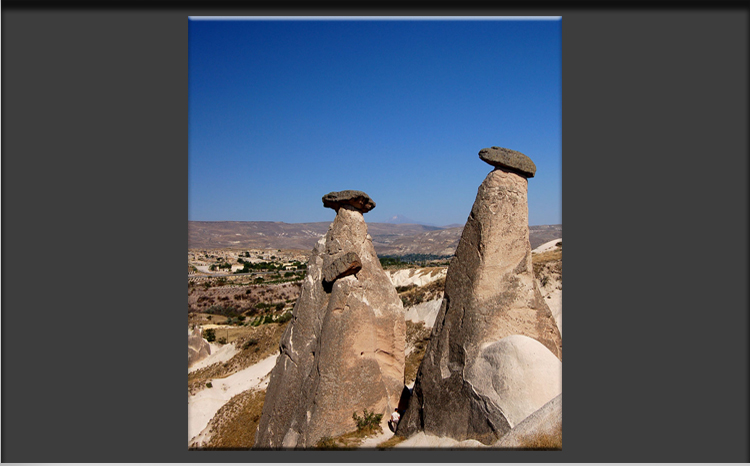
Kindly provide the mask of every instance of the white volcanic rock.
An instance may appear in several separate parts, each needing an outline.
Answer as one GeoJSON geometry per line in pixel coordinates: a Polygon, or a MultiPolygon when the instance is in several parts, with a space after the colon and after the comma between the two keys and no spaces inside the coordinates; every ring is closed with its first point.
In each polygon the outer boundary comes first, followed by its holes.
{"type": "Polygon", "coordinates": [[[481,399],[486,400],[500,411],[500,415],[506,419],[511,428],[519,423],[562,392],[562,362],[538,341],[528,337],[519,335],[511,335],[482,349],[476,361],[468,367],[466,379],[472,381],[472,388],[481,399]]]}
{"type": "Polygon", "coordinates": [[[559,238],[552,240],[543,244],[532,250],[533,253],[541,253],[549,251],[554,250],[557,248],[556,244],[562,242],[562,238],[559,238]]]}
{"type": "Polygon", "coordinates": [[[386,272],[389,278],[395,287],[410,286],[410,285],[423,286],[445,277],[447,273],[447,267],[430,267],[428,268],[412,268],[388,271],[386,272]]]}
{"type": "Polygon", "coordinates": [[[433,327],[442,302],[442,297],[438,299],[424,302],[407,308],[405,312],[405,320],[409,320],[415,322],[415,323],[424,322],[425,327],[429,328],[433,327]]]}
{"type": "Polygon", "coordinates": [[[194,330],[192,334],[188,336],[188,368],[189,368],[198,362],[208,357],[211,353],[211,349],[209,343],[203,339],[201,330],[199,327],[194,330]]]}
{"type": "Polygon", "coordinates": [[[553,437],[562,432],[562,393],[547,403],[518,424],[492,446],[502,448],[516,448],[523,447],[527,439],[537,436],[544,436],[553,437]]]}

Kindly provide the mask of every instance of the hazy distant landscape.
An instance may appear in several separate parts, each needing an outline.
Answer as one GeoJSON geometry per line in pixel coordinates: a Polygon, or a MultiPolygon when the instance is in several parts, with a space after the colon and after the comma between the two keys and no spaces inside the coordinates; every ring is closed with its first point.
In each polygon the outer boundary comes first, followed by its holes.
{"type": "MultiPolygon", "coordinates": [[[[326,234],[331,222],[295,223],[247,221],[228,221],[224,222],[188,221],[188,249],[225,248],[282,249],[302,249],[311,250],[317,241],[326,234]]],[[[454,253],[462,232],[463,226],[438,227],[414,224],[368,223],[368,231],[373,239],[373,244],[378,255],[388,255],[425,254],[448,256],[454,253]]],[[[530,226],[529,239],[532,249],[554,239],[562,237],[562,224],[530,226]]]]}

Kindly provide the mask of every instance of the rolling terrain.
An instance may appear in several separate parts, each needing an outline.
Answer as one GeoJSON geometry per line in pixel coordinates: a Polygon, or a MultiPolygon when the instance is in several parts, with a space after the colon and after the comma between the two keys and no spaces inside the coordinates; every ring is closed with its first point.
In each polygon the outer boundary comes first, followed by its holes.
{"type": "MultiPolygon", "coordinates": [[[[271,222],[250,222],[230,221],[220,222],[188,221],[188,249],[213,248],[303,249],[311,250],[319,239],[327,233],[330,222],[297,223],[271,222]]],[[[452,255],[458,243],[463,226],[445,228],[413,224],[368,223],[368,231],[373,239],[373,244],[378,255],[396,255],[417,254],[452,255]]],[[[562,237],[562,225],[530,226],[529,238],[532,249],[553,239],[562,237]]]]}

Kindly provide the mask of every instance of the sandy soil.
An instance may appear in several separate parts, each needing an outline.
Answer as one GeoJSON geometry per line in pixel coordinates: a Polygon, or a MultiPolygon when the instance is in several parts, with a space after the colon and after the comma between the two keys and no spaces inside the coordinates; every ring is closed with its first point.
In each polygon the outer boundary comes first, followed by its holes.
{"type": "Polygon", "coordinates": [[[212,388],[207,388],[188,398],[188,445],[198,435],[205,437],[208,433],[203,431],[218,410],[234,396],[250,389],[264,389],[268,386],[269,374],[275,364],[278,354],[274,354],[256,364],[225,378],[211,380],[212,388]]]}
{"type": "Polygon", "coordinates": [[[219,345],[213,343],[209,343],[210,349],[210,355],[204,359],[199,361],[188,368],[189,373],[208,366],[215,363],[222,363],[227,361],[240,351],[232,344],[219,345]]]}
{"type": "Polygon", "coordinates": [[[553,250],[556,248],[556,243],[561,242],[563,238],[559,238],[545,243],[532,250],[533,253],[540,253],[548,251],[553,250]]]}
{"type": "Polygon", "coordinates": [[[476,440],[472,440],[458,441],[454,439],[446,437],[439,437],[419,432],[406,440],[394,446],[394,448],[443,448],[450,449],[477,448],[486,447],[482,443],[476,440]]]}

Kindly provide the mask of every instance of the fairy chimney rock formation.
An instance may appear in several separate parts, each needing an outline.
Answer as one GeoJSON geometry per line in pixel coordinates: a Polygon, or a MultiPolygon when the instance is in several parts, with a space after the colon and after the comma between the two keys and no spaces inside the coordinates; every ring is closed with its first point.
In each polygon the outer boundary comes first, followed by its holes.
{"type": "Polygon", "coordinates": [[[492,443],[509,430],[514,422],[510,414],[518,409],[519,392],[511,397],[491,393],[507,390],[504,386],[493,386],[496,375],[490,362],[500,357],[497,351],[511,351],[514,345],[496,345],[499,341],[512,335],[522,335],[538,341],[555,359],[562,360],[562,339],[551,313],[544,301],[534,280],[529,239],[527,192],[527,178],[535,174],[536,168],[530,159],[519,152],[497,147],[480,150],[480,158],[494,167],[480,186],[473,206],[447,274],[443,301],[434,325],[431,339],[420,367],[409,406],[398,427],[398,435],[409,436],[419,431],[460,440],[475,439],[487,444],[492,443]]]}
{"type": "Polygon", "coordinates": [[[324,206],[336,210],[337,214],[327,233],[313,248],[299,298],[293,312],[293,317],[280,342],[280,354],[272,371],[256,438],[255,448],[311,448],[323,437],[334,437],[357,429],[352,414],[363,415],[363,410],[383,414],[385,419],[396,407],[403,388],[405,333],[404,309],[397,293],[377,257],[362,214],[375,207],[373,200],[361,191],[331,192],[322,198],[324,206]]]}

